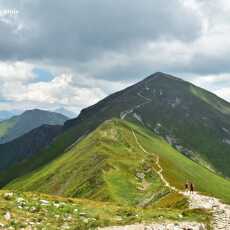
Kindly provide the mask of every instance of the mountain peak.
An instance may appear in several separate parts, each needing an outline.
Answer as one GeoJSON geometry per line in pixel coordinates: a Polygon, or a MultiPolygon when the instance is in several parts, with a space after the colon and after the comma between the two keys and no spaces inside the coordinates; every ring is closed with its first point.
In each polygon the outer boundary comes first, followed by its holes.
{"type": "Polygon", "coordinates": [[[145,79],[144,78],[144,82],[145,80],[160,79],[165,79],[174,80],[185,81],[181,79],[169,74],[162,72],[157,72],[149,76],[145,79]]]}
{"type": "Polygon", "coordinates": [[[6,120],[0,124],[0,145],[1,144],[11,141],[27,133],[36,128],[40,127],[40,126],[45,124],[50,125],[63,125],[64,123],[68,118],[65,116],[59,113],[53,112],[37,109],[33,109],[31,110],[27,110],[25,111],[21,114],[10,119],[6,120]],[[7,129],[3,127],[7,125],[7,129]]]}
{"type": "Polygon", "coordinates": [[[21,114],[25,114],[36,113],[48,112],[50,111],[43,110],[37,108],[33,109],[26,110],[21,114]]]}

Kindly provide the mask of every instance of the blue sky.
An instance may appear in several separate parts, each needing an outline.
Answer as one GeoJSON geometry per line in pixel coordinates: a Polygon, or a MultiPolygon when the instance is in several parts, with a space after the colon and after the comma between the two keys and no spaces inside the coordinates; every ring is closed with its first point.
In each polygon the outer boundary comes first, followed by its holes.
{"type": "Polygon", "coordinates": [[[48,70],[41,68],[34,68],[33,70],[33,74],[34,74],[36,78],[35,77],[34,82],[47,82],[51,81],[54,77],[48,70]]]}

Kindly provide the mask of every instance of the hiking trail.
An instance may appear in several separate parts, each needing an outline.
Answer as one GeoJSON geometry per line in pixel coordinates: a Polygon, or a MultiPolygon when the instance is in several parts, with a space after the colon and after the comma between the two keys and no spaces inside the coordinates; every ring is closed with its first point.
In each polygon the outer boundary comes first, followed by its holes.
{"type": "MultiPolygon", "coordinates": [[[[140,143],[134,131],[135,130],[131,130],[132,134],[134,137],[136,143],[141,150],[147,154],[155,155],[156,161],[156,165],[158,169],[154,168],[155,171],[161,179],[165,186],[171,190],[179,193],[189,198],[189,205],[191,209],[200,209],[198,208],[204,209],[211,210],[213,215],[213,219],[211,224],[214,230],[230,230],[230,205],[226,205],[216,198],[199,194],[198,192],[194,192],[193,195],[178,189],[170,184],[165,178],[163,174],[163,169],[160,163],[160,158],[157,154],[148,152],[140,143]]],[[[179,222],[175,223],[167,221],[163,223],[141,224],[136,224],[124,226],[116,226],[112,227],[100,228],[98,229],[105,230],[182,230],[186,229],[193,230],[202,230],[206,229],[204,225],[196,222],[179,222]]],[[[151,197],[150,197],[148,201],[151,201],[151,197]]]]}
{"type": "MultiPolygon", "coordinates": [[[[178,189],[170,184],[166,179],[163,174],[163,169],[160,163],[160,158],[157,154],[148,152],[140,143],[134,131],[131,130],[134,137],[136,143],[140,149],[144,152],[155,156],[156,160],[155,162],[158,169],[153,168],[167,188],[168,187],[172,191],[179,193],[185,196],[189,199],[189,204],[191,209],[197,209],[199,208],[204,209],[211,210],[213,217],[212,223],[213,230],[230,230],[230,205],[226,205],[216,198],[199,194],[197,191],[192,194],[187,193],[178,189]]],[[[166,224],[158,225],[160,224],[144,225],[133,225],[121,227],[114,227],[104,228],[104,230],[142,230],[158,229],[156,230],[165,229],[194,229],[192,230],[199,229],[197,230],[204,229],[204,227],[196,222],[195,226],[194,223],[181,223],[181,226],[177,225],[176,226],[172,224],[172,226],[166,224]]],[[[146,101],[135,106],[128,110],[124,111],[120,114],[121,119],[125,119],[127,115],[133,113],[135,109],[139,108],[147,104],[152,102],[152,98],[144,97],[140,91],[137,95],[146,101]]],[[[148,202],[151,201],[152,197],[148,198],[148,202]]]]}
{"type": "Polygon", "coordinates": [[[191,209],[195,209],[199,208],[211,210],[213,214],[213,220],[212,222],[213,230],[230,230],[230,205],[226,205],[216,198],[199,194],[197,191],[192,194],[182,191],[170,185],[170,184],[165,178],[163,174],[163,169],[160,164],[160,157],[154,153],[151,153],[146,150],[140,143],[134,131],[132,129],[132,133],[139,148],[144,152],[148,154],[153,154],[156,158],[156,164],[159,169],[159,170],[154,169],[165,185],[167,187],[171,190],[179,193],[184,195],[184,196],[188,197],[191,209]]]}

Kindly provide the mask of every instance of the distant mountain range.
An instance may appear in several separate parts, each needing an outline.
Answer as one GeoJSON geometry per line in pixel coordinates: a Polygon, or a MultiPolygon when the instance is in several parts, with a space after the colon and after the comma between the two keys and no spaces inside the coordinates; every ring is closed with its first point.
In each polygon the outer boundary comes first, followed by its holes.
{"type": "Polygon", "coordinates": [[[65,116],[61,114],[54,112],[52,112],[36,109],[32,110],[29,110],[24,112],[20,115],[14,116],[6,120],[0,122],[0,144],[6,143],[11,141],[23,135],[40,126],[45,124],[50,125],[63,125],[64,123],[68,118],[65,116]]]}
{"type": "MultiPolygon", "coordinates": [[[[222,177],[230,178],[230,104],[213,94],[190,83],[170,75],[158,72],[148,77],[139,83],[111,95],[94,105],[82,110],[78,117],[67,121],[53,133],[52,139],[37,151],[33,151],[28,155],[16,160],[10,158],[6,164],[1,167],[0,184],[9,188],[14,188],[25,191],[36,191],[68,196],[89,198],[104,201],[113,201],[119,203],[136,204],[146,198],[135,183],[137,179],[144,186],[150,184],[157,187],[146,187],[146,194],[154,193],[157,199],[166,194],[158,177],[151,169],[150,162],[154,167],[154,160],[152,155],[140,148],[135,140],[135,135],[150,153],[157,153],[161,159],[161,163],[168,181],[178,188],[182,187],[185,180],[195,181],[199,190],[205,193],[211,194],[230,202],[229,191],[230,187],[229,180],[222,177]],[[147,180],[143,182],[143,173],[147,180]],[[203,182],[209,180],[209,185],[203,182]]],[[[29,132],[24,138],[24,143],[32,143],[37,136],[29,132]]],[[[16,156],[20,140],[16,138],[15,151],[11,151],[10,155],[16,156]]],[[[12,142],[0,146],[6,152],[12,142]]],[[[53,130],[51,125],[45,132],[47,136],[53,130]]]]}

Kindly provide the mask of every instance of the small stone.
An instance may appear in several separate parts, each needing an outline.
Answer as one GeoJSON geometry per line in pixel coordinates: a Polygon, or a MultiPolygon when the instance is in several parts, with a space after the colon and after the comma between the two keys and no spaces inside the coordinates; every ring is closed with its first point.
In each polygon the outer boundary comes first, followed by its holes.
{"type": "Polygon", "coordinates": [[[38,211],[38,209],[37,208],[33,206],[33,207],[30,208],[30,211],[33,213],[38,211]]]}
{"type": "Polygon", "coordinates": [[[9,200],[11,200],[12,199],[14,194],[12,193],[14,192],[8,192],[4,194],[4,199],[9,200]]]}
{"type": "Polygon", "coordinates": [[[20,208],[23,208],[26,204],[26,202],[24,198],[19,197],[19,198],[16,199],[16,204],[17,202],[18,208],[22,209],[20,208]]]}
{"type": "Polygon", "coordinates": [[[16,201],[17,203],[24,202],[25,202],[25,199],[21,197],[17,198],[16,201]]]}
{"type": "Polygon", "coordinates": [[[8,210],[4,216],[5,220],[9,221],[11,218],[11,214],[8,210]]]}
{"type": "Polygon", "coordinates": [[[136,177],[142,180],[145,178],[145,174],[141,172],[138,172],[136,175],[136,177]]]}
{"type": "Polygon", "coordinates": [[[86,213],[79,213],[80,216],[86,216],[88,214],[86,213]]]}
{"type": "Polygon", "coordinates": [[[49,201],[45,200],[40,200],[40,202],[42,206],[46,206],[49,205],[49,201]]]}
{"type": "Polygon", "coordinates": [[[52,204],[55,206],[53,207],[59,208],[61,205],[57,203],[52,204]]]}
{"type": "Polygon", "coordinates": [[[70,229],[70,227],[66,222],[65,224],[61,226],[61,229],[70,229]]]}
{"type": "Polygon", "coordinates": [[[83,218],[83,222],[87,224],[89,223],[89,221],[86,217],[84,220],[83,218]]]}

